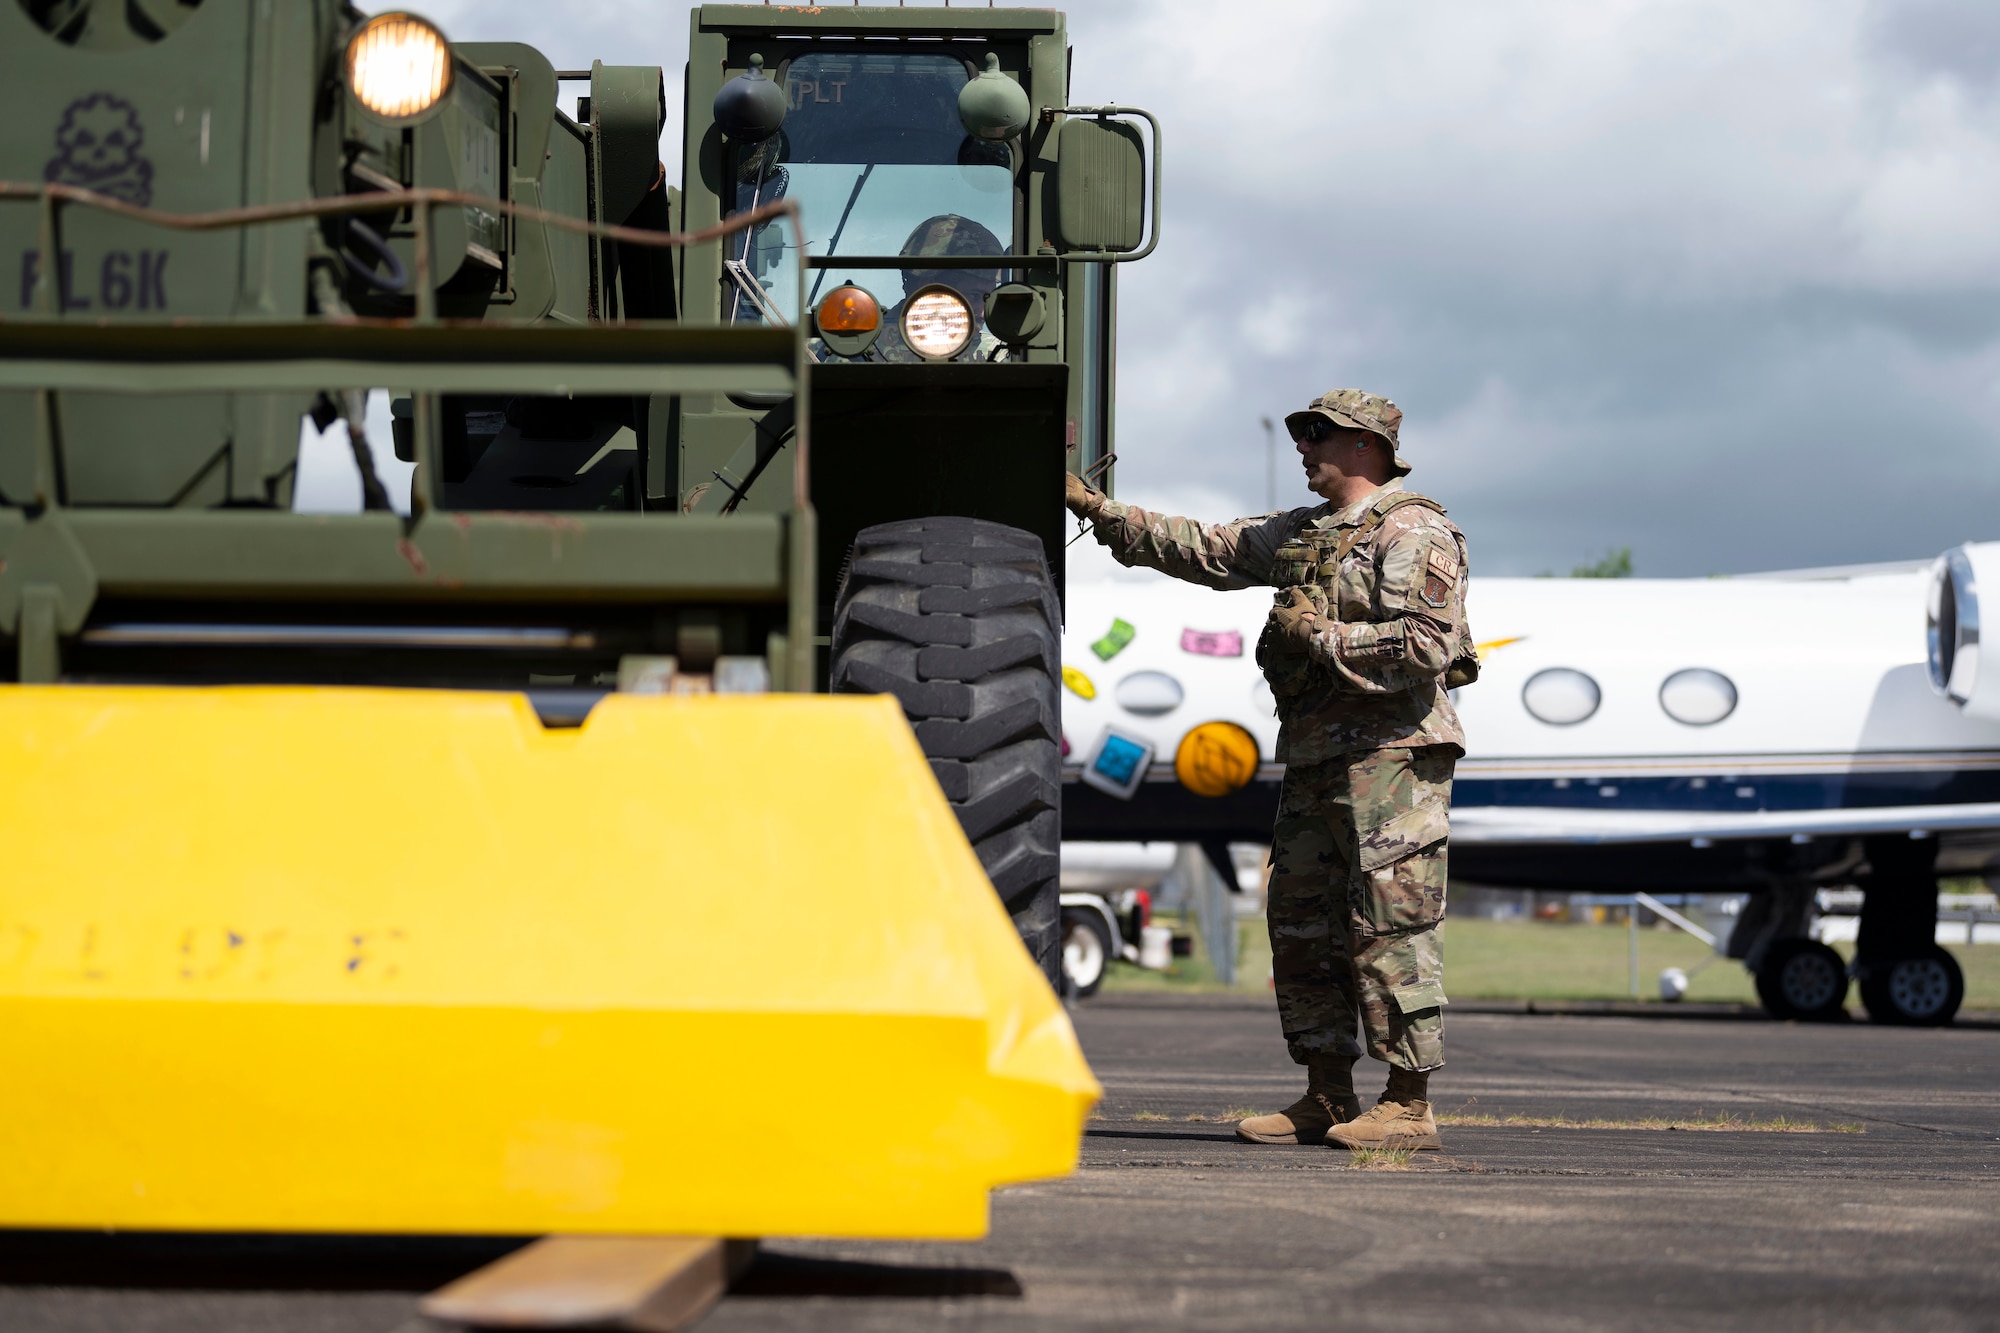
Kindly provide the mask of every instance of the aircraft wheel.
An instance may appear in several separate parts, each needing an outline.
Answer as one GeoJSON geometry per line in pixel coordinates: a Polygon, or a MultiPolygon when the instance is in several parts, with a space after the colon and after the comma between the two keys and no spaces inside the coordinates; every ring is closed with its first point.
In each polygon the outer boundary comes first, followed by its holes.
{"type": "Polygon", "coordinates": [[[1848,984],[1846,966],[1838,953],[1827,945],[1808,939],[1790,939],[1773,942],[1754,980],[1763,1007],[1775,1018],[1802,1021],[1831,1021],[1843,1016],[1848,984]]]}
{"type": "Polygon", "coordinates": [[[1059,991],[1063,953],[1058,892],[1060,829],[1060,610],[1041,540],[1029,532],[982,520],[936,517],[878,525],[858,533],[841,577],[832,630],[831,688],[836,692],[893,694],[900,700],[946,796],[1031,955],[1059,991]]]}
{"type": "Polygon", "coordinates": [[[1933,945],[1917,957],[1872,966],[1864,973],[1860,989],[1862,1001],[1873,1022],[1905,1026],[1941,1026],[1950,1023],[1964,997],[1963,973],[1954,957],[1941,946],[1933,945]]]}
{"type": "Polygon", "coordinates": [[[1111,954],[1111,942],[1108,929],[1099,913],[1083,908],[1070,908],[1062,912],[1062,966],[1076,997],[1084,998],[1095,994],[1106,975],[1111,954]]]}

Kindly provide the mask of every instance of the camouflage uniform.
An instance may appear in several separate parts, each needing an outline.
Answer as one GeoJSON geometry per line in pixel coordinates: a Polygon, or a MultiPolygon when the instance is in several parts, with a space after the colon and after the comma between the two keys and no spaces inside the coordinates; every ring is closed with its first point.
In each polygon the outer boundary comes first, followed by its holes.
{"type": "MultiPolygon", "coordinates": [[[[1432,503],[1404,490],[1400,476],[1343,510],[1330,503],[1212,526],[1107,500],[1093,519],[1097,536],[1122,564],[1150,566],[1182,579],[1225,590],[1265,584],[1279,588],[1279,605],[1299,586],[1312,602],[1323,627],[1306,646],[1266,626],[1257,654],[1277,701],[1281,726],[1277,756],[1287,767],[1274,833],[1268,921],[1281,1022],[1294,1060],[1358,1056],[1357,1019],[1366,1036],[1368,1053],[1398,1068],[1422,1072],[1442,1065],[1442,963],[1436,927],[1444,914],[1449,788],[1464,739],[1445,684],[1449,669],[1471,658],[1463,591],[1467,566],[1464,538],[1432,503]]],[[[1345,389],[1314,402],[1392,442],[1402,413],[1381,398],[1345,389]]]]}

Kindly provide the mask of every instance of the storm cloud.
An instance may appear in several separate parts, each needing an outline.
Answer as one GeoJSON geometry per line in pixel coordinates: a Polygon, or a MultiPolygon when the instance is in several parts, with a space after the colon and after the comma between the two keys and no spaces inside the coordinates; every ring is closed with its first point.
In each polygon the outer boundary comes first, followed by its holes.
{"type": "MultiPolygon", "coordinates": [[[[1076,98],[1147,105],[1166,124],[1166,223],[1156,256],[1121,272],[1118,417],[1121,496],[1213,519],[1267,508],[1264,417],[1277,418],[1325,388],[1358,384],[1403,406],[1414,484],[1442,499],[1469,533],[1480,573],[1560,571],[1626,545],[1645,575],[1699,574],[1926,556],[1964,539],[2000,535],[2000,8],[1967,0],[1767,0],[1755,5],[1637,0],[1301,4],[1091,0],[1069,6],[1076,98]]],[[[563,67],[604,59],[666,65],[672,114],[686,48],[686,11],[651,5],[577,7],[457,0],[427,8],[454,37],[533,41],[563,67]]],[[[1277,503],[1309,502],[1281,437],[1277,503]]]]}

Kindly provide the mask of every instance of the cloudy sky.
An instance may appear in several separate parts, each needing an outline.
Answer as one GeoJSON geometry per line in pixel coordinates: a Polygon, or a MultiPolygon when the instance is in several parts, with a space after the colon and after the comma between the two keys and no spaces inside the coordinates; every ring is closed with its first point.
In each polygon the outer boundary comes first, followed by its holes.
{"type": "MultiPolygon", "coordinates": [[[[1144,104],[1165,122],[1167,218],[1156,256],[1124,271],[1119,380],[1120,495],[1213,519],[1267,508],[1262,427],[1327,387],[1356,385],[1392,396],[1404,409],[1413,483],[1450,505],[1484,574],[1560,571],[1629,544],[1640,574],[1688,575],[1927,556],[1969,537],[2000,538],[2000,5],[1988,0],[1374,0],[1283,4],[1246,0],[1079,0],[1069,7],[1076,98],[1144,104]]],[[[686,49],[686,9],[656,3],[551,5],[538,0],[444,0],[424,6],[454,37],[531,40],[563,68],[598,58],[665,65],[672,109],[686,49]]],[[[1295,465],[1280,456],[1279,504],[1307,502],[1295,465]]]]}

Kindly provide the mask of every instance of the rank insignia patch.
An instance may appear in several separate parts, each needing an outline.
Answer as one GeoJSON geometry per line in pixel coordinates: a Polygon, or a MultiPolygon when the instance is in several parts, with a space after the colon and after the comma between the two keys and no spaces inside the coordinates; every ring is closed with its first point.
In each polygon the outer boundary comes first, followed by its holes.
{"type": "Polygon", "coordinates": [[[1435,608],[1443,608],[1449,604],[1450,593],[1458,573],[1458,566],[1453,554],[1439,546],[1433,546],[1429,551],[1426,566],[1426,577],[1421,596],[1425,603],[1435,608]]]}

